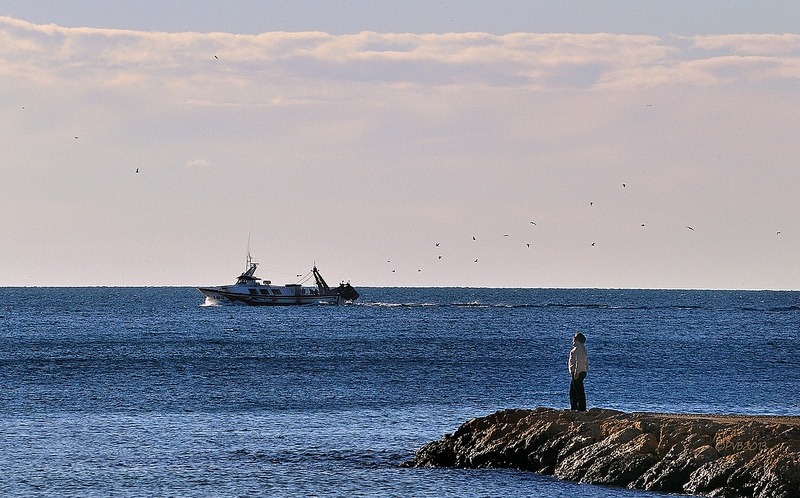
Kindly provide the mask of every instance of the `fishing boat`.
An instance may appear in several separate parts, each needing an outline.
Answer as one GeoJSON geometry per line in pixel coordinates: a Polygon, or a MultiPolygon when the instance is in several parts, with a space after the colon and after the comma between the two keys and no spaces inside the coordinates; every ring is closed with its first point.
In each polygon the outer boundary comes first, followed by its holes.
{"type": "Polygon", "coordinates": [[[342,282],[337,288],[330,288],[314,265],[308,278],[312,275],[315,281],[315,286],[304,286],[299,283],[280,285],[274,285],[268,280],[262,280],[254,275],[259,264],[254,262],[248,252],[247,261],[247,270],[238,277],[235,284],[215,287],[196,287],[208,300],[222,304],[241,303],[253,306],[262,306],[299,305],[321,303],[343,304],[354,301],[359,298],[359,293],[348,283],[342,282]]]}

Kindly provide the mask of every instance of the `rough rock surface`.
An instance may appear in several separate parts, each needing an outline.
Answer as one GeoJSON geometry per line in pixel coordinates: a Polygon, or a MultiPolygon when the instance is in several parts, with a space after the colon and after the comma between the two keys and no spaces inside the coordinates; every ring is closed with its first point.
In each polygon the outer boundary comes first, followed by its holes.
{"type": "Polygon", "coordinates": [[[626,487],[633,489],[723,497],[800,498],[800,417],[685,415],[630,413],[594,408],[586,412],[538,408],[534,410],[504,410],[463,423],[454,433],[427,444],[416,451],[414,460],[402,464],[407,467],[512,468],[532,471],[578,482],[626,487]]]}

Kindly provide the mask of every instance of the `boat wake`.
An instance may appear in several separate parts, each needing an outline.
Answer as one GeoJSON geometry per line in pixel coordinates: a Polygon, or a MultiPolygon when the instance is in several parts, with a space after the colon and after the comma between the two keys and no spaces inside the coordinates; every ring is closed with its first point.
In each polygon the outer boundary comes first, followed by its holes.
{"type": "Polygon", "coordinates": [[[201,307],[218,306],[222,306],[225,304],[218,300],[208,296],[206,296],[204,302],[200,305],[201,307]]]}
{"type": "Polygon", "coordinates": [[[357,302],[359,303],[352,303],[357,306],[370,307],[402,308],[434,307],[441,306],[441,304],[437,303],[426,302],[418,303],[400,303],[378,302],[357,302]]]}

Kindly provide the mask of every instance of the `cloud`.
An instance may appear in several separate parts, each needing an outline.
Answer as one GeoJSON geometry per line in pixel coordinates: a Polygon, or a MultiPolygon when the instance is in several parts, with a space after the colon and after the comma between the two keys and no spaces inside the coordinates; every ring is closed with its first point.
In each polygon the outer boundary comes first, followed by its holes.
{"type": "Polygon", "coordinates": [[[186,162],[185,166],[188,168],[208,168],[211,166],[211,162],[206,159],[193,159],[186,162]]]}
{"type": "Polygon", "coordinates": [[[549,90],[571,88],[652,86],[678,80],[691,84],[725,84],[736,78],[754,79],[791,77],[799,59],[800,35],[735,35],[694,37],[688,53],[678,40],[665,40],[652,36],[597,34],[552,34],[514,33],[502,36],[483,33],[401,34],[367,32],[336,36],[318,32],[285,33],[281,32],[246,35],[219,33],[165,33],[36,25],[5,17],[0,18],[0,75],[24,77],[38,83],[75,82],[93,89],[108,87],[163,86],[185,94],[185,100],[207,101],[211,86],[219,89],[217,100],[240,99],[243,90],[262,102],[315,98],[339,86],[354,83],[431,86],[475,85],[549,90]],[[280,85],[282,94],[262,99],[263,92],[256,89],[280,85]],[[758,57],[748,62],[732,55],[758,57]],[[705,52],[722,50],[719,56],[705,52]]]}
{"type": "Polygon", "coordinates": [[[693,47],[701,50],[712,51],[728,51],[734,54],[747,55],[784,55],[793,54],[800,57],[800,35],[796,34],[730,34],[726,35],[700,35],[692,37],[693,47]]]}

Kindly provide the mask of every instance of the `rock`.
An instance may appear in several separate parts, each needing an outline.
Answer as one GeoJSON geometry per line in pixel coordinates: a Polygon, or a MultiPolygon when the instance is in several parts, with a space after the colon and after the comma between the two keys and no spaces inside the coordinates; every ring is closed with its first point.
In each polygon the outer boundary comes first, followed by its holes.
{"type": "Polygon", "coordinates": [[[743,453],[739,453],[719,458],[719,459],[709,462],[701,466],[692,473],[689,480],[684,486],[684,491],[693,494],[705,494],[711,496],[722,496],[729,478],[736,469],[740,468],[748,461],[748,457],[743,453]]]}
{"type": "Polygon", "coordinates": [[[627,443],[617,448],[605,459],[601,460],[591,467],[583,477],[583,481],[594,484],[614,485],[623,487],[627,487],[639,476],[653,465],[658,460],[655,451],[657,444],[655,437],[651,434],[644,433],[627,443]]]}
{"type": "Polygon", "coordinates": [[[610,468],[616,465],[626,452],[621,448],[644,434],[634,427],[628,427],[612,434],[590,445],[586,445],[562,460],[557,467],[554,475],[560,479],[601,484],[619,484],[614,476],[618,472],[610,472],[610,468]]]}
{"type": "Polygon", "coordinates": [[[800,498],[800,417],[710,416],[630,413],[594,408],[586,412],[538,408],[534,410],[504,410],[463,423],[454,433],[422,446],[404,467],[508,468],[532,471],[573,481],[655,491],[729,497],[738,496],[800,498]]]}
{"type": "Polygon", "coordinates": [[[684,486],[689,480],[692,473],[704,464],[719,458],[719,454],[700,436],[691,433],[684,442],[678,442],[658,461],[635,481],[631,483],[631,488],[651,491],[674,492],[684,492],[684,486]]]}

